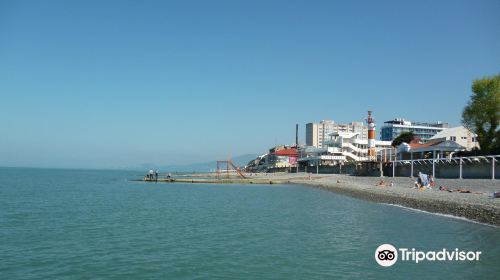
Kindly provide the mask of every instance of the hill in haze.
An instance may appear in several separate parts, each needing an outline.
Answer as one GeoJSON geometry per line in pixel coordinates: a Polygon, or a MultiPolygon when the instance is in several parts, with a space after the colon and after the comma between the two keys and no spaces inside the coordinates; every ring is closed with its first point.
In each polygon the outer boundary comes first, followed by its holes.
{"type": "MultiPolygon", "coordinates": [[[[146,170],[153,168],[158,168],[162,172],[168,171],[169,172],[209,172],[215,170],[217,167],[217,163],[214,159],[214,161],[206,162],[196,163],[181,165],[168,165],[155,167],[158,165],[150,164],[142,164],[138,167],[133,169],[146,170]]],[[[247,154],[232,158],[232,160],[236,166],[240,166],[240,167],[244,166],[251,160],[257,158],[258,154],[247,154]]]]}

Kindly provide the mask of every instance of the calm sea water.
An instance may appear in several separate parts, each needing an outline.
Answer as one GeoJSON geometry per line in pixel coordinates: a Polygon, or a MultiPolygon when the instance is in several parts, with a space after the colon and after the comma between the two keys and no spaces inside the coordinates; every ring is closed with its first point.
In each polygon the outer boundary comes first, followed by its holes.
{"type": "Polygon", "coordinates": [[[0,279],[261,279],[416,278],[468,278],[473,279],[498,278],[500,274],[500,229],[473,223],[355,199],[313,188],[294,185],[209,185],[145,183],[127,181],[140,175],[136,172],[26,169],[0,168],[0,279]],[[439,250],[443,248],[482,251],[481,262],[432,262],[416,263],[400,262],[389,268],[379,266],[374,259],[374,250],[382,243],[423,250],[439,250]]]}

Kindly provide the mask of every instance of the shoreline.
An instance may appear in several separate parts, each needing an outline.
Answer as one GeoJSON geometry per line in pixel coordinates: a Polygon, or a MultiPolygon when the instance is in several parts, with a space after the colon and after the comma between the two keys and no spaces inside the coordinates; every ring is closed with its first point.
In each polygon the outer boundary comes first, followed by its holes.
{"type": "Polygon", "coordinates": [[[328,185],[304,182],[297,182],[297,184],[318,188],[337,193],[351,197],[369,201],[391,205],[404,207],[434,213],[448,215],[465,218],[478,223],[491,225],[500,226],[500,209],[482,204],[478,203],[469,203],[458,202],[451,200],[428,200],[420,198],[410,197],[403,196],[391,193],[377,193],[364,190],[358,190],[347,187],[333,187],[328,185]]]}

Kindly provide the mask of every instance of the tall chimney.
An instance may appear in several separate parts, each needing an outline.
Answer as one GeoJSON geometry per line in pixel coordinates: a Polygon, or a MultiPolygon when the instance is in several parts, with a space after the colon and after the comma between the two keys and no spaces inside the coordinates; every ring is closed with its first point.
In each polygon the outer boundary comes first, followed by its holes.
{"type": "Polygon", "coordinates": [[[298,129],[299,125],[297,123],[296,126],[296,146],[297,148],[299,143],[298,142],[298,129]]]}

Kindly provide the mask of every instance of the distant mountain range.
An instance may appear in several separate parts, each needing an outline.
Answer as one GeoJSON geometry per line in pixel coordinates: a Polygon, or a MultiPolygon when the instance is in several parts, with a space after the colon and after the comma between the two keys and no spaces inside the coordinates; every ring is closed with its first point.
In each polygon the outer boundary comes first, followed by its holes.
{"type": "MultiPolygon", "coordinates": [[[[217,167],[217,160],[208,162],[196,163],[181,165],[171,165],[159,166],[151,164],[141,164],[137,169],[144,170],[148,170],[151,168],[158,168],[162,172],[196,172],[207,172],[215,170],[217,167]]],[[[250,161],[258,157],[260,154],[248,154],[239,156],[232,158],[233,163],[237,166],[241,167],[246,165],[250,161]]]]}

